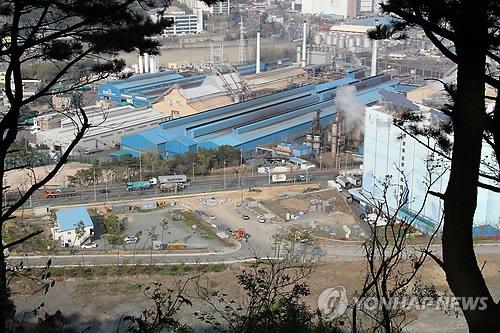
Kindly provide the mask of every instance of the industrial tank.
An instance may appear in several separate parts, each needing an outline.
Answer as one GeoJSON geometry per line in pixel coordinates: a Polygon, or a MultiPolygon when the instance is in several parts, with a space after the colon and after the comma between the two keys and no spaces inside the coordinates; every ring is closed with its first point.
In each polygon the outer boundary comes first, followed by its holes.
{"type": "Polygon", "coordinates": [[[326,44],[330,46],[333,45],[334,45],[333,40],[333,36],[331,33],[327,35],[326,38],[326,44]]]}
{"type": "Polygon", "coordinates": [[[356,42],[354,37],[350,37],[348,40],[348,47],[349,49],[353,49],[355,46],[355,42],[356,42]]]}
{"type": "Polygon", "coordinates": [[[321,44],[322,40],[322,36],[318,33],[317,32],[314,36],[314,44],[319,45],[321,44]]]}
{"type": "Polygon", "coordinates": [[[345,38],[344,36],[340,36],[338,40],[337,47],[341,49],[345,48],[345,38]]]}
{"type": "Polygon", "coordinates": [[[363,47],[366,48],[371,48],[371,41],[369,37],[367,36],[365,36],[363,40],[363,47]]]}
{"type": "Polygon", "coordinates": [[[359,36],[358,35],[355,39],[355,45],[356,47],[360,47],[361,45],[361,37],[359,36]]]}

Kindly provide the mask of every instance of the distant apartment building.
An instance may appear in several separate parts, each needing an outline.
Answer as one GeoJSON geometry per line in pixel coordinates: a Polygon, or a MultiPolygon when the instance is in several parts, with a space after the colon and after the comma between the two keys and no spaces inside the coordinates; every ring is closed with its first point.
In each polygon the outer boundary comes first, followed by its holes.
{"type": "Polygon", "coordinates": [[[293,11],[302,12],[302,0],[292,0],[291,5],[291,10],[293,11]]]}
{"type": "Polygon", "coordinates": [[[357,4],[358,0],[302,0],[302,13],[307,14],[313,14],[317,15],[321,14],[330,15],[335,15],[345,17],[355,17],[357,14],[357,4]]]}
{"type": "Polygon", "coordinates": [[[351,18],[373,12],[373,0],[301,0],[301,7],[302,13],[306,14],[321,15],[319,14],[330,15],[335,15],[347,18],[351,18]]]}
{"type": "MultiPolygon", "coordinates": [[[[403,219],[414,220],[414,226],[418,229],[425,232],[432,232],[438,227],[443,215],[443,203],[441,199],[435,196],[427,194],[429,179],[433,184],[431,190],[441,193],[445,192],[449,177],[449,163],[432,152],[424,142],[433,147],[435,142],[431,139],[428,143],[427,139],[417,139],[403,132],[393,121],[403,109],[423,117],[425,126],[437,126],[443,122],[448,122],[448,118],[440,111],[409,101],[403,97],[387,92],[382,92],[385,103],[366,108],[365,121],[364,155],[363,168],[363,182],[361,196],[367,200],[361,202],[361,207],[368,206],[375,201],[383,201],[383,182],[390,178],[387,201],[389,208],[395,211],[400,204],[397,200],[403,196],[407,196],[407,202],[398,210],[398,217],[403,219]]],[[[498,230],[500,223],[500,194],[483,188],[478,188],[477,207],[474,218],[474,226],[478,228],[488,226],[498,230]]],[[[493,151],[486,142],[483,146],[483,157],[486,161],[493,151]]],[[[490,180],[480,179],[490,185],[490,180]]]]}
{"type": "Polygon", "coordinates": [[[374,9],[374,0],[358,0],[357,14],[360,15],[362,15],[366,13],[373,13],[374,9]]]}
{"type": "MultiPolygon", "coordinates": [[[[181,35],[197,34],[203,32],[203,14],[202,9],[194,9],[192,14],[186,14],[186,12],[181,10],[178,8],[172,7],[161,17],[168,19],[172,21],[172,23],[169,27],[165,28],[162,35],[164,36],[181,35]]],[[[153,17],[154,20],[158,20],[159,16],[157,15],[153,17]]]]}
{"type": "Polygon", "coordinates": [[[204,12],[207,12],[211,14],[220,15],[230,15],[230,7],[231,3],[230,0],[226,0],[220,1],[210,6],[202,1],[198,0],[179,0],[178,2],[185,5],[194,11],[196,9],[200,9],[204,12]]]}

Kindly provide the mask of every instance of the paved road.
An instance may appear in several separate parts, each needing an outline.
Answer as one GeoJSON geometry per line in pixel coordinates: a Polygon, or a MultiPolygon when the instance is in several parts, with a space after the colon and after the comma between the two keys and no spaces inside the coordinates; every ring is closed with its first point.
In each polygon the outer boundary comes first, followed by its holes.
{"type": "MultiPolygon", "coordinates": [[[[47,199],[42,196],[42,191],[38,191],[32,196],[31,201],[27,201],[24,207],[26,208],[44,206],[48,205],[53,206],[74,204],[125,200],[144,199],[162,196],[176,195],[173,193],[162,193],[157,188],[141,191],[136,191],[130,192],[126,191],[124,185],[113,184],[107,187],[110,193],[96,193],[96,198],[93,186],[87,187],[76,188],[77,195],[73,196],[47,199]]],[[[189,194],[202,193],[253,187],[269,185],[269,177],[266,175],[258,175],[246,177],[242,177],[239,183],[237,176],[227,174],[225,183],[223,177],[213,177],[197,178],[191,182],[191,186],[177,194],[189,194]]],[[[314,171],[309,173],[310,182],[325,185],[327,180],[333,179],[335,175],[333,171],[314,171]]],[[[105,188],[101,185],[96,187],[97,192],[105,188]]],[[[277,183],[271,186],[279,186],[277,183]]]]}
{"type": "MultiPolygon", "coordinates": [[[[255,256],[264,257],[272,257],[274,255],[270,249],[260,249],[250,241],[241,243],[241,247],[238,247],[221,252],[195,253],[157,253],[149,254],[145,253],[139,254],[104,254],[98,255],[88,252],[83,255],[79,254],[72,255],[52,256],[32,256],[10,257],[9,262],[15,265],[21,261],[25,267],[44,267],[50,258],[52,262],[52,267],[73,267],[83,265],[91,266],[126,265],[140,264],[145,265],[151,264],[158,265],[189,264],[211,264],[222,263],[229,264],[254,260],[255,256]]],[[[324,247],[326,253],[322,260],[339,262],[343,261],[364,260],[363,250],[359,244],[351,244],[347,245],[341,244],[339,245],[328,245],[324,247]]],[[[483,255],[499,255],[500,251],[500,244],[481,244],[476,246],[476,254],[480,256],[483,255]]],[[[441,252],[440,245],[436,245],[431,247],[435,254],[439,256],[441,252]]]]}

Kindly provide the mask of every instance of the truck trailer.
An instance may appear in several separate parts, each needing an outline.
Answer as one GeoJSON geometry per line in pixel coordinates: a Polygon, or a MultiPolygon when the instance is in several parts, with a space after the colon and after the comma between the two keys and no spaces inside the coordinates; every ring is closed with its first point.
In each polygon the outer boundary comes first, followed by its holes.
{"type": "Polygon", "coordinates": [[[175,192],[178,190],[178,186],[177,183],[163,183],[165,184],[160,184],[160,191],[163,192],[175,192]]]}
{"type": "Polygon", "coordinates": [[[158,179],[159,184],[174,183],[183,183],[187,182],[187,178],[186,175],[167,175],[165,176],[159,176],[158,179]]]}
{"type": "Polygon", "coordinates": [[[344,188],[349,189],[351,187],[351,183],[348,181],[346,177],[342,176],[337,176],[336,178],[336,182],[344,188]]]}
{"type": "Polygon", "coordinates": [[[72,190],[70,190],[66,188],[61,188],[54,191],[52,190],[47,190],[43,192],[43,196],[46,198],[53,198],[64,197],[75,196],[76,194],[76,192],[72,190]]]}
{"type": "Polygon", "coordinates": [[[151,183],[148,181],[142,181],[138,182],[133,182],[127,183],[126,188],[127,191],[137,191],[149,189],[151,187],[151,183]]]}
{"type": "Polygon", "coordinates": [[[287,181],[287,176],[284,174],[273,174],[271,178],[273,183],[282,183],[287,181]]]}

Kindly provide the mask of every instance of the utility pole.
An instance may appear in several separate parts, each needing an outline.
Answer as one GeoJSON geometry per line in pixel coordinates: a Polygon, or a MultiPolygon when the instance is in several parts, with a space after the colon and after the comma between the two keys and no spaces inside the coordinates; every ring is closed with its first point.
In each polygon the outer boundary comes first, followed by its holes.
{"type": "Polygon", "coordinates": [[[107,205],[108,197],[108,178],[106,175],[105,190],[105,199],[107,205]]]}
{"type": "Polygon", "coordinates": [[[322,169],[322,151],[320,148],[320,156],[319,157],[320,163],[319,168],[321,172],[322,169]]]}
{"type": "Polygon", "coordinates": [[[142,158],[140,154],[139,156],[139,171],[140,181],[144,180],[142,178],[142,158]]]}
{"type": "Polygon", "coordinates": [[[345,172],[344,176],[348,175],[347,174],[347,156],[348,158],[347,153],[345,153],[345,172]]]}
{"type": "Polygon", "coordinates": [[[192,164],[193,168],[192,169],[192,181],[194,181],[195,175],[195,167],[196,163],[194,161],[192,164]]]}
{"type": "Polygon", "coordinates": [[[226,190],[226,162],[224,159],[223,164],[223,176],[224,190],[226,190]]]}
{"type": "Polygon", "coordinates": [[[97,197],[96,184],[96,168],[94,165],[93,174],[93,180],[94,196],[94,201],[97,201],[97,197]]]}

